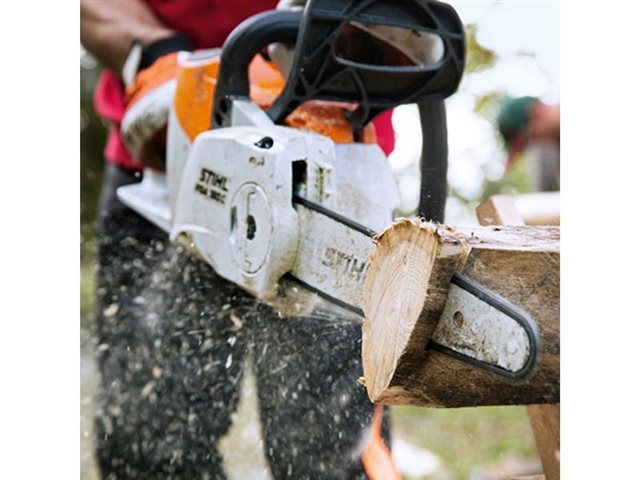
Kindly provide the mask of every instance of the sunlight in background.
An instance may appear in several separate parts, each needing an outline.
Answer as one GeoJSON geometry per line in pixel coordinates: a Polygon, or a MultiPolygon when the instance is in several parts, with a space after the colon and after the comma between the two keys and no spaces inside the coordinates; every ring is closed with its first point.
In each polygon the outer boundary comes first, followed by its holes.
{"type": "MultiPolygon", "coordinates": [[[[495,55],[495,65],[478,71],[465,71],[458,92],[446,100],[449,143],[449,183],[452,193],[447,205],[446,222],[454,224],[476,223],[473,209],[482,196],[485,181],[497,181],[503,176],[506,153],[492,121],[497,113],[497,99],[506,96],[537,96],[547,103],[559,103],[559,1],[450,1],[465,25],[476,25],[476,41],[495,55]],[[488,99],[478,112],[478,101],[488,99]]],[[[392,169],[398,182],[401,196],[400,210],[408,215],[418,207],[420,182],[418,168],[421,145],[421,134],[417,109],[414,105],[398,107],[394,112],[393,121],[397,141],[396,148],[389,158],[392,169]]]]}

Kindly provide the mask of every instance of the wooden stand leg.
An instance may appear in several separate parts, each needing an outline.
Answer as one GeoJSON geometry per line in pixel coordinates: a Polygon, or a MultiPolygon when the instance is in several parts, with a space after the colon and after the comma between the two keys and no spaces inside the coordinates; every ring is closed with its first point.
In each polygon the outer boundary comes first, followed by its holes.
{"type": "Polygon", "coordinates": [[[527,408],[538,451],[542,462],[546,480],[560,480],[560,404],[553,404],[529,405],[527,408]]]}
{"type": "MultiPolygon", "coordinates": [[[[541,459],[546,480],[560,480],[560,403],[554,404],[528,405],[528,412],[538,451],[541,459]]],[[[478,207],[476,211],[479,223],[483,225],[501,225],[505,224],[522,225],[526,222],[518,213],[512,196],[496,196],[489,198],[478,207]]]]}

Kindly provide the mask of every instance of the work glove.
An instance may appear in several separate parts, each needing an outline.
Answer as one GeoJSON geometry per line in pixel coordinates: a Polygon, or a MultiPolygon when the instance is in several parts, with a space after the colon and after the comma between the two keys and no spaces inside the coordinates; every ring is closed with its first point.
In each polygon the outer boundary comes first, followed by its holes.
{"type": "MultiPolygon", "coordinates": [[[[427,32],[418,32],[399,27],[351,22],[346,30],[341,32],[338,55],[362,63],[369,63],[384,64],[394,66],[434,64],[444,55],[444,45],[440,36],[427,32]]],[[[293,58],[293,48],[283,44],[275,44],[269,47],[269,55],[278,65],[283,74],[287,77],[291,69],[293,58]]],[[[276,8],[280,10],[302,10],[307,0],[280,0],[276,8]]]]}
{"type": "Polygon", "coordinates": [[[164,172],[166,159],[166,129],[169,111],[174,98],[176,86],[176,76],[178,65],[178,56],[188,54],[183,50],[191,50],[190,44],[182,35],[163,39],[144,47],[135,44],[124,68],[123,77],[126,86],[125,95],[126,108],[121,124],[121,135],[131,155],[145,167],[164,172]],[[135,51],[138,47],[137,57],[135,51]]]}

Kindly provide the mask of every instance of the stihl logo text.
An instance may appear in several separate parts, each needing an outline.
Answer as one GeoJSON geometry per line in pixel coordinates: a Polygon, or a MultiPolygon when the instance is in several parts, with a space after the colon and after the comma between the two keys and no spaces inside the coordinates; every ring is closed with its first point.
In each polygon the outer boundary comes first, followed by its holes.
{"type": "Polygon", "coordinates": [[[225,204],[228,190],[227,185],[228,178],[213,171],[202,167],[199,178],[195,185],[195,191],[216,202],[221,204],[225,204]]]}
{"type": "Polygon", "coordinates": [[[326,266],[335,269],[336,273],[340,274],[344,273],[355,277],[357,280],[361,280],[362,277],[366,268],[367,262],[363,261],[352,255],[341,251],[332,247],[327,247],[324,252],[322,263],[326,266]]]}

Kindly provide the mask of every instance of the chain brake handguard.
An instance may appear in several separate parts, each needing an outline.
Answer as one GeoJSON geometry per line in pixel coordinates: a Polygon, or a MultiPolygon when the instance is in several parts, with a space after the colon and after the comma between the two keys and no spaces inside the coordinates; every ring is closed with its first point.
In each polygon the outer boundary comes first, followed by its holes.
{"type": "Polygon", "coordinates": [[[267,112],[275,123],[281,123],[293,110],[306,101],[313,99],[357,104],[357,109],[349,114],[354,131],[358,132],[379,113],[399,105],[446,98],[457,89],[463,71],[465,51],[464,28],[454,9],[447,4],[433,0],[355,0],[347,1],[325,0],[309,0],[303,11],[271,11],[253,17],[242,23],[228,38],[224,45],[211,123],[214,128],[230,125],[230,107],[232,99],[250,96],[247,68],[253,56],[268,44],[278,42],[295,43],[292,67],[284,89],[267,112]],[[388,26],[437,35],[442,41],[443,53],[439,60],[432,64],[397,66],[361,63],[343,58],[337,52],[337,43],[344,28],[353,22],[374,26],[388,26]]]}

